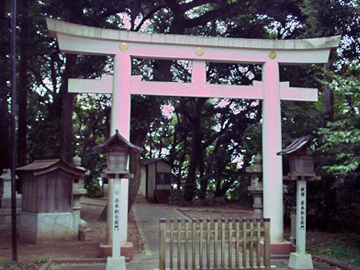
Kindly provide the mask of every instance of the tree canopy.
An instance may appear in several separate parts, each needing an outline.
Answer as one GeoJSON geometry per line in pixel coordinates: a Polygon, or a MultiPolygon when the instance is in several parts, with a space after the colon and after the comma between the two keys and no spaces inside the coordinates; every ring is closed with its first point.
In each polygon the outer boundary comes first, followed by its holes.
{"type": "MultiPolygon", "coordinates": [[[[110,124],[111,96],[102,95],[68,94],[67,84],[68,78],[97,78],[104,74],[112,74],[113,59],[109,57],[69,55],[60,52],[56,41],[50,37],[45,24],[45,18],[50,17],[80,24],[104,28],[157,33],[215,36],[227,38],[295,39],[338,35],[343,35],[339,49],[333,51],[327,67],[311,66],[280,66],[280,81],[289,81],[292,86],[319,88],[319,98],[318,103],[282,102],[282,119],[284,148],[295,138],[309,134],[314,135],[316,139],[312,148],[317,155],[317,174],[322,176],[322,182],[311,184],[309,188],[309,218],[311,226],[324,228],[324,224],[332,224],[331,229],[341,227],[350,229],[352,223],[346,220],[357,220],[360,205],[359,186],[359,102],[360,8],[357,2],[352,0],[304,0],[300,1],[270,0],[263,1],[209,0],[192,1],[178,0],[145,1],[93,0],[74,1],[52,0],[38,1],[32,0],[19,0],[17,39],[18,89],[17,165],[24,165],[39,156],[60,156],[69,163],[75,154],[83,158],[82,165],[91,172],[86,182],[89,188],[97,185],[103,161],[91,151],[92,147],[102,142],[110,136],[110,124]]],[[[261,101],[227,99],[177,98],[133,96],[131,109],[131,142],[144,148],[143,158],[164,158],[173,164],[173,187],[177,200],[190,202],[195,199],[205,199],[214,196],[249,204],[251,198],[247,192],[249,177],[245,170],[253,161],[254,156],[261,151],[261,101]]],[[[10,124],[9,105],[10,97],[10,1],[0,1],[0,59],[3,71],[0,75],[0,169],[9,168],[10,124]]],[[[154,59],[132,59],[132,75],[141,75],[143,80],[172,81],[189,82],[191,64],[187,61],[162,61],[154,59]]],[[[243,65],[227,63],[207,63],[207,79],[209,83],[241,85],[249,85],[254,80],[261,80],[262,65],[243,65]]],[[[139,185],[140,172],[130,186],[130,198],[134,198],[139,185]]],[[[139,173],[140,166],[138,155],[131,158],[131,169],[139,173]]],[[[289,198],[294,187],[286,183],[289,193],[286,198],[287,209],[292,209],[294,201],[289,198]]],[[[284,175],[289,170],[284,159],[284,175]]]]}

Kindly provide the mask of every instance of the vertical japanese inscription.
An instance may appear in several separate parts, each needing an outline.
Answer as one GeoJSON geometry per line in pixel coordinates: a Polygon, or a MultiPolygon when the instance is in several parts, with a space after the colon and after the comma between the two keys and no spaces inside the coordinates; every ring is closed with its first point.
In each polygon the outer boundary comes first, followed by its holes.
{"type": "Polygon", "coordinates": [[[118,183],[117,182],[114,186],[114,216],[113,223],[114,221],[114,226],[113,230],[115,231],[119,231],[120,217],[120,184],[118,183]]]}
{"type": "Polygon", "coordinates": [[[300,192],[300,230],[304,231],[306,226],[306,187],[301,187],[300,192]]]}

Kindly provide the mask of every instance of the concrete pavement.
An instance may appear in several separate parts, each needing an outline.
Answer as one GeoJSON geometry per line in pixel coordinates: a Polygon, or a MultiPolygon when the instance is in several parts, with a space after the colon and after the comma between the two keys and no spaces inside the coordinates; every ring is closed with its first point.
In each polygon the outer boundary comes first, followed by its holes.
{"type": "Polygon", "coordinates": [[[161,205],[155,204],[134,204],[132,208],[139,232],[144,245],[146,255],[135,255],[132,261],[127,264],[127,270],[141,270],[159,268],[159,222],[160,218],[164,218],[168,219],[173,218],[185,218],[187,217],[178,211],[177,211],[175,207],[165,207],[161,205]]]}

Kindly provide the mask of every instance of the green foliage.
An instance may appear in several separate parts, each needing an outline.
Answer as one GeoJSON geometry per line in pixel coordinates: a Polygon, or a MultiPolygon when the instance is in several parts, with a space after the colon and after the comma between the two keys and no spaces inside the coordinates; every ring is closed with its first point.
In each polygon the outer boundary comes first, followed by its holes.
{"type": "MultiPolygon", "coordinates": [[[[74,66],[69,66],[70,56],[60,53],[56,41],[49,37],[45,22],[45,16],[92,26],[119,29],[127,27],[131,31],[146,31],[156,33],[185,34],[234,38],[260,38],[281,39],[326,36],[338,34],[343,36],[340,48],[331,55],[335,72],[322,76],[315,67],[280,66],[280,81],[289,81],[293,87],[316,87],[327,86],[334,94],[334,121],[326,123],[329,118],[323,113],[325,90],[320,89],[320,102],[314,104],[299,102],[282,102],[283,146],[289,145],[291,139],[310,134],[316,135],[316,150],[324,155],[318,157],[316,172],[323,177],[321,182],[309,184],[308,210],[310,226],[325,229],[350,228],[359,217],[359,142],[360,138],[359,99],[359,6],[353,1],[328,0],[284,1],[238,1],[234,0],[204,1],[119,1],[74,1],[51,0],[47,1],[33,1],[21,6],[19,18],[19,66],[23,67],[19,92],[29,94],[23,104],[27,104],[26,115],[18,118],[28,132],[21,139],[26,139],[26,146],[19,149],[26,152],[28,161],[32,161],[37,156],[51,156],[60,154],[61,125],[64,121],[61,116],[68,72],[74,78],[97,78],[104,74],[112,74],[112,57],[87,56],[81,55],[76,57],[74,66]],[[315,80],[316,76],[324,78],[321,83],[315,80]]],[[[174,184],[178,189],[173,194],[175,202],[182,203],[185,185],[191,189],[192,194],[185,192],[190,198],[199,197],[204,199],[212,195],[223,196],[247,204],[252,202],[247,189],[249,182],[245,169],[251,162],[254,155],[262,152],[261,111],[261,101],[221,99],[177,98],[133,96],[131,107],[131,142],[145,147],[144,156],[148,158],[166,157],[174,166],[174,184]],[[169,118],[163,115],[161,109],[165,104],[174,107],[173,117],[169,118]]],[[[67,151],[82,158],[82,166],[91,172],[85,180],[90,196],[98,196],[100,192],[98,180],[105,158],[92,153],[92,148],[110,136],[110,125],[111,97],[104,95],[77,95],[74,99],[72,119],[74,137],[67,151]]],[[[141,75],[144,80],[173,80],[187,83],[191,81],[191,61],[162,61],[151,59],[133,59],[132,75],[141,75]]],[[[1,14],[0,61],[3,71],[0,75],[0,113],[1,140],[6,144],[9,125],[9,53],[10,13],[1,14]]],[[[250,85],[253,80],[261,80],[262,75],[261,64],[214,63],[210,62],[207,71],[207,83],[241,85],[250,85]]],[[[288,184],[285,196],[286,216],[294,205],[294,187],[288,184]]],[[[7,160],[0,159],[0,167],[6,166],[7,160]]],[[[285,159],[284,174],[288,170],[285,159]]],[[[2,5],[8,7],[9,3],[5,1],[2,5]]]]}
{"type": "Polygon", "coordinates": [[[170,204],[178,205],[180,206],[184,205],[184,199],[183,192],[179,189],[174,189],[173,191],[172,189],[171,196],[170,195],[169,200],[170,204]]]}
{"type": "Polygon", "coordinates": [[[16,263],[12,261],[7,261],[3,259],[0,258],[0,269],[37,269],[41,267],[41,265],[48,261],[48,258],[36,259],[32,261],[21,261],[17,263],[16,263]]]}
{"type": "Polygon", "coordinates": [[[334,122],[329,122],[326,127],[320,129],[318,134],[322,137],[320,151],[324,153],[332,155],[334,159],[334,163],[323,167],[328,173],[344,177],[357,170],[359,165],[360,159],[359,153],[360,147],[360,113],[358,109],[358,105],[360,101],[360,67],[355,67],[350,69],[343,75],[329,74],[332,79],[331,83],[327,83],[328,86],[336,92],[337,100],[342,100],[338,104],[336,118],[334,122]]]}
{"type": "Polygon", "coordinates": [[[101,196],[101,191],[102,191],[101,187],[99,183],[99,179],[97,178],[91,177],[86,180],[87,184],[86,183],[85,187],[87,191],[87,195],[90,197],[97,197],[101,196]]]}
{"type": "Polygon", "coordinates": [[[354,265],[360,266],[360,251],[358,243],[360,239],[358,234],[344,233],[339,234],[325,233],[317,231],[308,231],[307,236],[307,244],[308,252],[313,255],[326,255],[337,259],[346,262],[350,263],[354,265]]]}

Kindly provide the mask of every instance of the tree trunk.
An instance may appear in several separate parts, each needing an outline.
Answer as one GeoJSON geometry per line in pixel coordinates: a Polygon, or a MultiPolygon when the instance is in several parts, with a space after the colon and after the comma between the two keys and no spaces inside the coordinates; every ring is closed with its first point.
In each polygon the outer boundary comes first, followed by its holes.
{"type": "MultiPolygon", "coordinates": [[[[329,87],[325,85],[324,90],[324,110],[325,120],[328,121],[333,121],[334,115],[334,97],[333,92],[329,87]]],[[[325,68],[326,72],[329,72],[333,70],[332,65],[333,67],[333,50],[331,50],[329,58],[329,60],[326,65],[325,63],[325,68]]],[[[331,79],[330,78],[326,76],[326,81],[330,83],[331,81],[331,79]]]]}
{"type": "Polygon", "coordinates": [[[190,162],[188,172],[188,176],[185,184],[184,191],[184,197],[185,201],[192,201],[195,195],[195,190],[196,174],[199,160],[201,156],[201,126],[200,126],[202,118],[202,110],[204,103],[205,105],[206,99],[204,98],[196,98],[195,105],[195,115],[189,119],[192,124],[192,145],[191,149],[190,162]]]}
{"type": "Polygon", "coordinates": [[[221,140],[219,139],[218,138],[215,146],[212,152],[212,154],[208,160],[207,167],[206,167],[204,176],[200,183],[200,199],[204,200],[206,198],[206,194],[208,183],[209,178],[208,176],[211,172],[211,170],[214,160],[216,154],[217,154],[221,144],[221,140]]]}
{"type": "MultiPolygon", "coordinates": [[[[129,166],[130,172],[134,174],[134,178],[129,180],[129,194],[128,208],[129,212],[136,198],[139,188],[141,180],[141,170],[140,157],[141,153],[132,153],[130,156],[130,161],[129,166]]],[[[132,131],[130,136],[131,138],[131,142],[136,145],[141,147],[144,145],[148,130],[147,128],[143,128],[145,129],[134,131],[135,130],[132,131]]]]}
{"type": "Polygon", "coordinates": [[[75,64],[77,55],[67,54],[66,57],[66,64],[64,73],[62,77],[62,89],[61,95],[62,99],[61,118],[61,123],[60,146],[60,154],[62,159],[71,164],[73,156],[72,150],[73,132],[73,119],[72,121],[73,114],[73,110],[74,94],[68,92],[68,79],[72,77],[72,73],[71,69],[75,64]]]}

